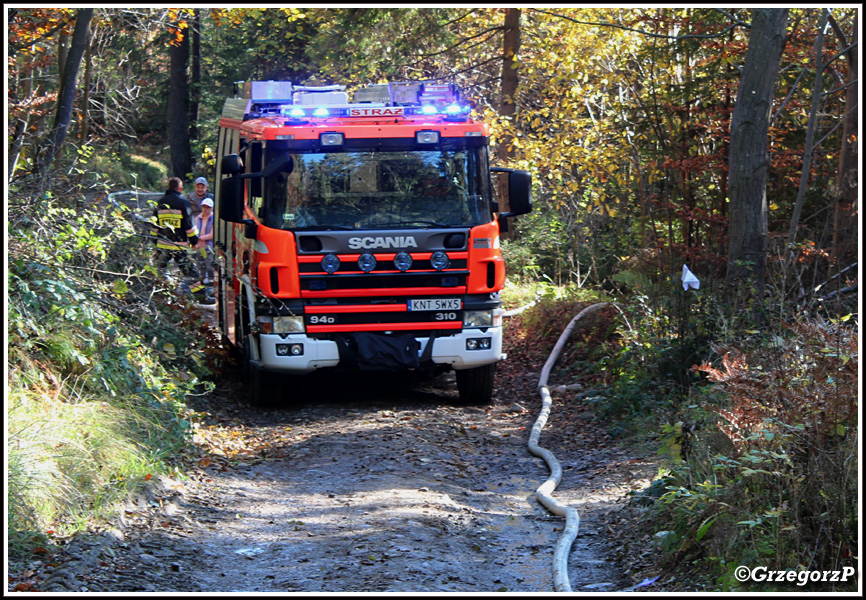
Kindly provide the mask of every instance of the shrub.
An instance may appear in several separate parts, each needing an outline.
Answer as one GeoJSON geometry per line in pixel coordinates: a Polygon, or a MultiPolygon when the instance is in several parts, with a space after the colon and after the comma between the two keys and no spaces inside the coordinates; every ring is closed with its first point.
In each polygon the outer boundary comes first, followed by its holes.
{"type": "Polygon", "coordinates": [[[203,350],[206,341],[195,328],[195,321],[168,287],[151,275],[149,241],[139,237],[121,211],[71,193],[38,195],[13,190],[11,196],[17,205],[10,215],[7,280],[9,299],[7,323],[7,489],[10,549],[20,557],[32,543],[43,545],[47,530],[66,535],[109,519],[123,495],[150,474],[171,472],[191,447],[185,397],[208,387],[208,371],[203,350]],[[69,207],[77,203],[87,208],[77,211],[69,207]],[[168,344],[178,352],[166,351],[168,344]]]}
{"type": "Polygon", "coordinates": [[[110,146],[96,146],[88,144],[76,148],[77,157],[69,173],[76,174],[78,183],[82,186],[92,188],[100,186],[111,189],[136,189],[160,191],[164,189],[169,171],[166,165],[156,160],[147,157],[123,143],[110,146]]]}
{"type": "MultiPolygon", "coordinates": [[[[723,590],[750,589],[749,583],[739,583],[733,576],[733,569],[740,565],[778,570],[839,570],[852,564],[857,550],[857,499],[858,477],[857,452],[857,330],[842,321],[835,323],[815,319],[786,326],[767,347],[744,352],[731,347],[723,350],[721,369],[706,363],[694,368],[705,373],[716,388],[706,392],[701,414],[718,428],[699,431],[691,446],[702,449],[672,462],[667,493],[660,498],[658,519],[673,532],[666,556],[668,561],[695,561],[711,567],[723,590]]],[[[778,590],[853,590],[857,582],[835,584],[779,585],[778,590]]],[[[759,590],[771,591],[764,583],[759,590]]]]}

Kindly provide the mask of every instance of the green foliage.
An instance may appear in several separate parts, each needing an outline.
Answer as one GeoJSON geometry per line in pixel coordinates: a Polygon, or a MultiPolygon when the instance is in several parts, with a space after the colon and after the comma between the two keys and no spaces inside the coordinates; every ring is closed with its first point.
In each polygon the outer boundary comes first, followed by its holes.
{"type": "Polygon", "coordinates": [[[99,140],[79,147],[73,147],[76,154],[70,174],[75,176],[77,184],[89,189],[127,189],[160,190],[164,188],[168,175],[168,169],[166,165],[142,154],[151,154],[154,150],[143,147],[133,149],[125,144],[107,144],[99,140]]]}
{"type": "Polygon", "coordinates": [[[124,495],[147,476],[172,471],[192,448],[184,398],[208,387],[209,369],[203,353],[205,343],[186,309],[161,282],[148,275],[151,242],[135,228],[124,211],[90,198],[75,197],[75,192],[38,197],[18,189],[10,194],[16,209],[11,214],[7,279],[9,298],[7,326],[8,362],[7,462],[8,466],[9,535],[13,551],[25,553],[30,543],[44,543],[48,529],[63,535],[93,526],[109,518],[124,495]],[[170,343],[178,350],[172,354],[164,350],[170,343]]]}
{"type": "MultiPolygon", "coordinates": [[[[510,281],[502,295],[509,309],[539,298],[542,302],[521,318],[544,352],[583,304],[612,296],[620,302],[576,335],[560,360],[562,370],[582,376],[592,388],[584,398],[619,433],[650,432],[671,462],[659,519],[666,558],[709,565],[724,589],[734,589],[733,560],[836,568],[849,558],[853,515],[856,425],[844,400],[858,397],[843,377],[858,355],[824,334],[844,321],[811,332],[767,326],[792,320],[810,294],[856,285],[829,256],[828,208],[837,200],[836,177],[845,115],[852,110],[842,94],[846,65],[840,58],[825,74],[819,153],[815,151],[793,261],[775,261],[766,296],[733,297],[717,283],[727,270],[727,159],[731,120],[749,29],[730,24],[751,19],[747,8],[522,9],[516,115],[506,119],[499,114],[504,10],[500,8],[251,8],[204,10],[198,139],[192,143],[199,173],[212,173],[219,114],[236,81],[286,78],[299,83],[358,85],[390,79],[432,79],[458,82],[491,128],[493,161],[503,140],[509,140],[509,165],[533,173],[534,211],[513,221],[514,237],[502,240],[510,281]],[[711,387],[691,368],[733,342],[751,353],[711,387]],[[700,292],[683,292],[675,276],[684,262],[703,280],[700,292]],[[741,432],[723,413],[749,425],[741,432]]],[[[70,501],[45,502],[54,517],[35,511],[44,471],[63,470],[62,481],[78,481],[78,459],[54,457],[53,445],[27,436],[40,428],[37,410],[65,423],[64,447],[84,447],[97,465],[105,459],[74,433],[95,413],[107,416],[98,427],[132,458],[123,479],[87,474],[97,495],[110,493],[166,459],[161,450],[184,448],[183,398],[208,375],[207,358],[185,307],[152,275],[141,235],[124,213],[61,189],[69,181],[100,194],[116,188],[162,189],[167,172],[161,144],[166,140],[168,20],[191,17],[191,9],[100,9],[94,21],[89,140],[78,142],[82,120],[74,123],[50,193],[22,192],[19,180],[34,168],[39,136],[48,131],[58,80],[46,75],[56,63],[58,25],[68,21],[69,9],[18,8],[9,24],[9,143],[16,181],[10,193],[8,285],[9,393],[19,427],[8,448],[12,536],[44,531],[46,519],[64,519],[70,501]]],[[[820,9],[791,9],[792,26],[776,89],[789,95],[778,105],[770,135],[769,240],[788,229],[803,161],[806,123],[814,74],[813,46],[820,9]]],[[[837,23],[825,49],[846,47],[838,32],[854,31],[855,9],[832,9],[837,23]]],[[[840,316],[857,309],[855,293],[832,308],[840,316]]],[[[787,257],[789,249],[773,244],[770,256],[787,257]]]]}
{"type": "Polygon", "coordinates": [[[857,498],[858,476],[857,453],[857,330],[840,322],[804,321],[768,337],[768,344],[744,355],[726,351],[721,370],[707,364],[700,367],[717,386],[701,391],[686,412],[694,422],[687,433],[680,423],[665,429],[663,450],[670,453],[667,491],[658,501],[654,520],[660,529],[672,531],[672,543],[663,548],[666,563],[692,563],[718,579],[721,590],[802,591],[854,590],[856,583],[754,584],[739,582],[732,573],[735,566],[762,567],[773,570],[838,570],[852,565],[856,554],[858,523],[857,498]],[[686,441],[691,451],[683,453],[680,445],[686,441]]]}
{"type": "Polygon", "coordinates": [[[596,413],[608,422],[616,424],[616,432],[622,434],[639,430],[647,431],[646,419],[673,419],[699,378],[689,369],[710,353],[710,342],[720,332],[715,309],[719,304],[711,291],[684,291],[678,281],[668,280],[658,284],[648,284],[644,278],[621,274],[618,280],[631,282],[633,289],[642,292],[630,296],[620,307],[614,335],[602,340],[589,357],[592,370],[599,382],[604,384],[604,393],[591,402],[596,413]]]}

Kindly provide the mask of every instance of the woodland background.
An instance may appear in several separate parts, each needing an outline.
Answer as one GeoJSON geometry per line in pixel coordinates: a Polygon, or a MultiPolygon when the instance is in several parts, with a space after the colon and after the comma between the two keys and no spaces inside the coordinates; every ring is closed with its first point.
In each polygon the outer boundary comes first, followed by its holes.
{"type": "Polygon", "coordinates": [[[564,369],[596,382],[606,395],[596,408],[623,437],[647,430],[668,461],[653,499],[653,527],[665,527],[662,560],[671,566],[708,565],[715,589],[737,589],[732,568],[750,561],[792,569],[841,568],[852,561],[857,547],[858,378],[859,336],[858,256],[859,6],[825,9],[244,8],[240,9],[7,8],[7,344],[7,457],[11,546],[24,554],[55,536],[91,528],[124,492],[153,471],[178,469],[178,457],[190,452],[191,417],[184,409],[184,395],[206,389],[222,357],[153,272],[135,223],[105,197],[118,189],[163,190],[167,176],[213,178],[218,114],[237,81],[283,79],[307,85],[341,83],[351,88],[390,79],[457,82],[479,117],[492,123],[495,163],[533,173],[534,211],[518,220],[504,245],[509,267],[508,300],[542,299],[523,325],[550,346],[575,308],[599,299],[617,301],[600,339],[575,343],[564,369]],[[679,278],[684,264],[700,278],[701,289],[684,291],[679,278]]]}

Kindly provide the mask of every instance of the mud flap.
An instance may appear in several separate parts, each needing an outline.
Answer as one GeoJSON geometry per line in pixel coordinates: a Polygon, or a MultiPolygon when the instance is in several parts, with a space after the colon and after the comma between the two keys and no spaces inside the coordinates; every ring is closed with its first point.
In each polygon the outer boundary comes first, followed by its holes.
{"type": "Polygon", "coordinates": [[[375,333],[360,332],[350,336],[336,336],[335,340],[338,347],[341,366],[353,366],[363,370],[395,370],[417,368],[419,364],[419,343],[412,334],[387,335],[375,333]]]}

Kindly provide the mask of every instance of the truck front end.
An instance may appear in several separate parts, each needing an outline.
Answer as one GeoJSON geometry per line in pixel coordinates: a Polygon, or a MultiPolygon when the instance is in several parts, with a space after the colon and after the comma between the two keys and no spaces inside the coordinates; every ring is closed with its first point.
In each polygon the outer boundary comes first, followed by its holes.
{"type": "MultiPolygon", "coordinates": [[[[473,402],[490,400],[495,365],[502,357],[502,312],[499,294],[506,277],[500,249],[500,226],[493,194],[488,157],[489,127],[471,120],[450,86],[391,85],[362,90],[354,104],[336,102],[330,89],[327,104],[315,103],[315,92],[274,112],[245,120],[239,129],[247,142],[246,169],[231,176],[222,200],[240,197],[238,179],[245,180],[243,214],[234,209],[234,272],[249,272],[236,284],[239,335],[249,337],[244,346],[254,367],[270,372],[305,373],[320,369],[346,370],[455,369],[461,394],[473,402]]],[[[528,175],[514,175],[522,184],[517,204],[529,211],[528,175]]]]}

